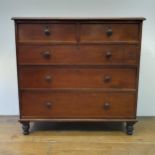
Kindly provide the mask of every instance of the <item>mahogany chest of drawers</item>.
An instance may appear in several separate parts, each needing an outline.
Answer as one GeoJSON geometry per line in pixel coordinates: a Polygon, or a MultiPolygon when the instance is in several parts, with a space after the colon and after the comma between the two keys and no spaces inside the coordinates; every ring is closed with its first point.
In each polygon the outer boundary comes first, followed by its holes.
{"type": "Polygon", "coordinates": [[[19,93],[20,121],[23,126],[23,134],[29,134],[29,123],[37,121],[98,121],[102,122],[106,121],[111,122],[125,122],[127,134],[131,135],[133,132],[133,126],[136,121],[136,114],[138,87],[141,42],[142,24],[144,18],[98,18],[90,19],[78,18],[74,19],[70,18],[66,19],[56,18],[12,18],[15,22],[16,46],[18,81],[19,93]]]}

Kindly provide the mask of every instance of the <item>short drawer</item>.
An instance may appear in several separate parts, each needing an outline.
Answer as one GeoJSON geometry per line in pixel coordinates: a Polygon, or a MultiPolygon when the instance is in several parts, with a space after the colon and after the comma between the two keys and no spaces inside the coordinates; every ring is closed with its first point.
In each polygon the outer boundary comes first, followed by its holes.
{"type": "Polygon", "coordinates": [[[92,41],[96,42],[109,41],[123,41],[121,42],[130,41],[139,41],[139,25],[137,24],[81,24],[80,29],[80,41],[83,42],[87,42],[92,41]]]}
{"type": "Polygon", "coordinates": [[[55,45],[51,46],[19,46],[18,49],[18,63],[21,64],[67,64],[65,65],[74,64],[78,64],[82,65],[87,64],[105,65],[124,64],[133,64],[133,65],[137,64],[139,56],[139,48],[135,45],[78,45],[80,46],[72,45],[55,45]]]}
{"type": "Polygon", "coordinates": [[[124,92],[120,93],[116,92],[112,92],[108,93],[104,92],[79,92],[73,92],[75,91],[70,92],[64,91],[66,92],[55,91],[57,92],[51,91],[53,92],[43,91],[22,91],[21,94],[21,98],[20,102],[21,106],[21,110],[22,118],[26,117],[37,118],[42,118],[40,119],[47,118],[92,118],[134,118],[135,116],[135,110],[136,98],[134,93],[124,92]]]}
{"type": "Polygon", "coordinates": [[[19,79],[20,87],[23,88],[117,88],[115,89],[122,88],[130,88],[135,89],[136,87],[136,69],[112,69],[96,68],[92,69],[88,68],[77,68],[79,69],[71,68],[54,68],[53,66],[53,70],[50,66],[48,67],[21,67],[19,70],[19,79]]]}
{"type": "Polygon", "coordinates": [[[69,24],[18,24],[18,42],[32,42],[30,43],[37,42],[76,42],[76,29],[75,24],[71,24],[67,23],[69,24]]]}

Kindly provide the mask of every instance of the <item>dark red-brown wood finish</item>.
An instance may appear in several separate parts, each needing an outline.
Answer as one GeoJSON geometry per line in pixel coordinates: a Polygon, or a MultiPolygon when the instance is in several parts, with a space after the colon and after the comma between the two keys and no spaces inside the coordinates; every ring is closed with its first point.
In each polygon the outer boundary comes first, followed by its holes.
{"type": "Polygon", "coordinates": [[[42,121],[93,121],[126,122],[127,134],[131,135],[133,132],[133,126],[136,121],[138,87],[140,56],[142,25],[143,18],[11,18],[15,21],[16,39],[16,47],[18,79],[20,114],[20,121],[23,125],[23,134],[29,134],[29,122],[42,121]]]}

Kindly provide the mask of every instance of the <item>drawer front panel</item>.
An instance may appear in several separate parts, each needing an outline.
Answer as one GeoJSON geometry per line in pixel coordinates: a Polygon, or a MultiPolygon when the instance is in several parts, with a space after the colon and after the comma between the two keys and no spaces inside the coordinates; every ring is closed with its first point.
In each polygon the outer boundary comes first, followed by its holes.
{"type": "Polygon", "coordinates": [[[139,41],[139,25],[137,24],[81,24],[80,29],[80,40],[81,42],[94,41],[124,41],[139,41]]]}
{"type": "Polygon", "coordinates": [[[54,46],[19,46],[18,51],[18,60],[19,64],[82,64],[80,65],[87,64],[109,64],[107,65],[114,64],[137,64],[137,62],[139,55],[139,48],[135,45],[82,45],[78,46],[72,45],[56,45],[54,46]]]}
{"type": "Polygon", "coordinates": [[[39,68],[39,66],[36,70],[36,68],[32,69],[28,68],[29,69],[23,69],[21,68],[19,72],[19,77],[20,87],[23,88],[136,88],[136,69],[83,69],[58,69],[52,68],[54,69],[48,69],[45,67],[39,68]]]}
{"type": "Polygon", "coordinates": [[[19,24],[18,27],[18,41],[21,42],[41,42],[39,41],[46,42],[76,42],[76,29],[75,24],[19,24]]]}
{"type": "Polygon", "coordinates": [[[134,93],[128,93],[126,92],[118,93],[110,92],[112,93],[100,92],[47,92],[43,91],[37,92],[38,91],[33,92],[23,91],[21,94],[21,105],[22,117],[47,118],[133,118],[135,114],[135,104],[136,102],[134,93]]]}

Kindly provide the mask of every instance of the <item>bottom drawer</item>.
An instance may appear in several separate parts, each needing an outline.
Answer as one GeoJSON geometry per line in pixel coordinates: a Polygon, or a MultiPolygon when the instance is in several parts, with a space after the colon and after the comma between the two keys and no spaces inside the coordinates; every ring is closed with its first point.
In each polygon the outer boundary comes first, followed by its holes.
{"type": "Polygon", "coordinates": [[[21,118],[36,118],[40,119],[49,118],[79,118],[77,119],[84,118],[134,118],[135,116],[135,110],[136,98],[135,93],[131,92],[107,92],[95,91],[97,92],[89,91],[90,92],[82,91],[22,91],[21,94],[21,100],[20,98],[21,106],[21,118]]]}

